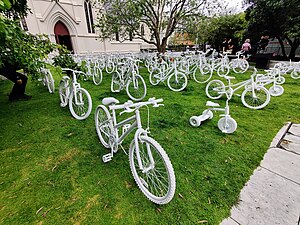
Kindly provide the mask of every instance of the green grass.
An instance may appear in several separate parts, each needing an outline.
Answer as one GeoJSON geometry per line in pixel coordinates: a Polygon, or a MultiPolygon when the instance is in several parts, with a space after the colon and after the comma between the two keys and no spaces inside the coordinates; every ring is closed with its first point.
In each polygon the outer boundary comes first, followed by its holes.
{"type": "MultiPolygon", "coordinates": [[[[205,94],[205,86],[190,80],[186,90],[179,93],[170,91],[166,85],[151,86],[148,81],[148,76],[143,68],[142,72],[148,85],[147,97],[163,98],[165,106],[158,108],[150,108],[150,120],[151,136],[158,141],[168,154],[175,170],[176,180],[176,193],[174,199],[167,205],[159,206],[152,203],[140,192],[131,174],[128,157],[120,150],[114,157],[112,161],[104,164],[101,157],[108,152],[100,143],[96,134],[93,114],[96,107],[104,97],[113,96],[124,102],[128,99],[125,92],[110,94],[110,76],[105,74],[102,85],[94,86],[91,81],[81,83],[91,94],[93,102],[93,112],[87,120],[79,121],[72,117],[68,108],[61,108],[59,104],[58,86],[60,78],[60,74],[55,74],[56,93],[49,94],[46,88],[29,80],[26,93],[34,95],[30,101],[9,102],[7,96],[12,86],[11,81],[0,81],[0,224],[60,224],[196,224],[204,222],[206,224],[218,224],[230,214],[231,207],[237,203],[240,191],[262,159],[278,130],[288,121],[300,123],[299,85],[300,80],[294,80],[286,75],[285,92],[281,97],[272,97],[268,106],[261,110],[252,110],[244,107],[239,97],[234,96],[230,103],[231,114],[238,124],[236,132],[230,135],[222,134],[216,126],[220,115],[216,112],[213,119],[205,122],[198,128],[190,127],[189,118],[194,115],[200,115],[205,108],[205,103],[208,99],[205,94]]],[[[238,75],[238,81],[249,78],[249,73],[245,75],[238,75]]],[[[130,137],[124,143],[125,150],[129,149],[130,137]]],[[[142,110],[143,119],[146,123],[147,110],[142,110]]],[[[226,104],[224,100],[216,100],[222,105],[226,104]]]]}

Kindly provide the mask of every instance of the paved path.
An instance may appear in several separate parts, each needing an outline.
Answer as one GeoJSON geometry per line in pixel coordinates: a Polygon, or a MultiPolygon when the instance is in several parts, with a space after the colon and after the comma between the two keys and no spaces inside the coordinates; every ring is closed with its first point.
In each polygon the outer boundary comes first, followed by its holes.
{"type": "Polygon", "coordinates": [[[239,203],[231,209],[231,216],[222,221],[221,225],[300,225],[300,124],[296,124],[288,123],[281,129],[273,140],[259,167],[254,172],[250,179],[240,193],[239,203]]]}

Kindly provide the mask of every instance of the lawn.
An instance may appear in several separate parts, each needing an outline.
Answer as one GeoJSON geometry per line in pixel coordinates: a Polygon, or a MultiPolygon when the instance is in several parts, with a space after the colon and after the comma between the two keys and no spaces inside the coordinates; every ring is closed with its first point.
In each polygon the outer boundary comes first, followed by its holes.
{"type": "MultiPolygon", "coordinates": [[[[93,102],[93,112],[85,121],[78,121],[71,116],[68,107],[61,108],[59,102],[58,87],[61,74],[54,72],[56,92],[52,95],[42,86],[29,80],[26,92],[34,97],[29,101],[8,102],[8,95],[13,84],[9,81],[0,81],[0,203],[0,223],[9,225],[28,224],[117,224],[218,224],[230,214],[231,207],[237,203],[240,191],[262,159],[275,135],[288,120],[300,124],[299,84],[300,80],[293,80],[287,74],[284,95],[272,98],[266,108],[259,110],[252,110],[243,106],[240,97],[234,96],[230,102],[231,116],[239,123],[236,132],[230,135],[221,133],[217,126],[220,113],[215,113],[213,119],[196,128],[189,125],[190,116],[201,114],[208,99],[205,94],[205,84],[199,84],[190,79],[186,89],[180,93],[170,91],[166,85],[150,86],[145,68],[140,70],[147,83],[148,90],[146,98],[153,97],[164,99],[164,107],[154,108],[150,107],[150,126],[151,136],[160,143],[170,157],[176,176],[176,192],[172,201],[166,205],[155,205],[145,197],[136,185],[130,170],[128,157],[121,149],[109,163],[102,163],[102,155],[109,152],[100,143],[96,133],[94,122],[94,111],[104,97],[113,96],[121,102],[128,100],[125,90],[119,93],[110,93],[111,76],[106,73],[100,86],[96,86],[90,81],[82,81],[81,85],[90,92],[93,102]]],[[[239,81],[249,78],[250,73],[236,76],[239,81]]],[[[129,150],[130,136],[123,144],[125,150],[129,150]]],[[[147,121],[147,109],[141,111],[145,124],[147,121]]],[[[215,101],[224,106],[225,99],[215,101]]]]}

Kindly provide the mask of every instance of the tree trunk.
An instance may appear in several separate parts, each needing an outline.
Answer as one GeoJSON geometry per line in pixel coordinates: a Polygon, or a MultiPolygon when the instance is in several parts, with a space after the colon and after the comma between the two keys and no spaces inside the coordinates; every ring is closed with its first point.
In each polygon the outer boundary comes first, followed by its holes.
{"type": "Polygon", "coordinates": [[[281,37],[276,37],[278,40],[280,44],[282,52],[284,58],[288,58],[287,57],[284,45],[283,40],[282,41],[281,37]]]}
{"type": "Polygon", "coordinates": [[[291,49],[289,55],[289,59],[293,60],[295,59],[295,55],[296,51],[300,44],[300,40],[299,38],[295,38],[293,42],[291,39],[287,38],[288,41],[291,47],[291,49]]]}

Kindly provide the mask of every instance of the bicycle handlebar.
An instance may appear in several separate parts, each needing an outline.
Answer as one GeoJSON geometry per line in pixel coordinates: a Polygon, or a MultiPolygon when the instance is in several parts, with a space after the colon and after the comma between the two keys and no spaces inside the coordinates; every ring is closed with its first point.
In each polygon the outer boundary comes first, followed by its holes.
{"type": "Polygon", "coordinates": [[[127,112],[128,113],[132,112],[141,107],[147,105],[152,104],[154,108],[155,107],[163,106],[163,104],[157,104],[164,101],[162,100],[164,99],[155,99],[155,97],[151,98],[149,98],[148,101],[144,102],[139,102],[135,103],[130,100],[124,103],[125,104],[117,105],[112,105],[108,107],[112,110],[122,109],[126,109],[120,114],[127,112]]]}
{"type": "Polygon", "coordinates": [[[78,74],[82,73],[80,74],[85,74],[85,73],[81,71],[75,70],[68,68],[61,68],[63,72],[64,71],[72,71],[74,73],[80,73],[78,74]]]}

